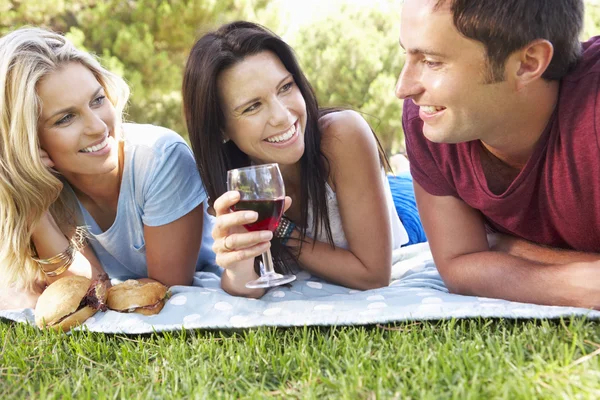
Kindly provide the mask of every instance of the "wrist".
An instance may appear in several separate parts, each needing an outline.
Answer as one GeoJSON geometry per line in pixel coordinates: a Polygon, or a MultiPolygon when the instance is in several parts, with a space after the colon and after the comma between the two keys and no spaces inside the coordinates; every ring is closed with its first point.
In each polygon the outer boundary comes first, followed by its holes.
{"type": "Polygon", "coordinates": [[[288,218],[283,215],[278,226],[274,233],[275,237],[279,238],[282,245],[286,245],[289,240],[292,236],[294,232],[296,227],[295,223],[288,218]]]}
{"type": "Polygon", "coordinates": [[[69,239],[64,236],[59,240],[53,242],[51,247],[46,243],[42,253],[38,247],[32,248],[32,258],[38,265],[41,271],[45,274],[47,278],[51,278],[59,276],[68,270],[75,260],[79,251],[83,249],[87,242],[85,228],[77,228],[74,233],[72,238],[69,239]],[[63,242],[65,247],[59,247],[63,242]],[[50,251],[51,248],[59,251],[50,251]],[[47,254],[51,254],[48,258],[47,254]]]}
{"type": "Polygon", "coordinates": [[[245,263],[244,264],[226,268],[223,273],[221,280],[221,287],[229,294],[235,296],[258,298],[264,294],[265,290],[263,289],[252,289],[246,288],[245,284],[258,278],[258,276],[255,271],[252,263],[249,264],[245,263]]]}
{"type": "Polygon", "coordinates": [[[585,262],[577,262],[553,266],[553,270],[557,271],[559,288],[561,287],[562,296],[560,305],[565,305],[589,308],[600,309],[600,276],[598,273],[599,262],[585,262]]]}
{"type": "Polygon", "coordinates": [[[254,259],[249,259],[227,266],[224,270],[223,274],[227,275],[231,279],[235,281],[241,281],[245,280],[249,281],[257,278],[258,276],[254,269],[254,259]]]}
{"type": "Polygon", "coordinates": [[[68,270],[75,258],[76,254],[76,250],[72,243],[69,243],[66,249],[56,255],[49,258],[41,259],[36,257],[32,257],[46,277],[51,278],[59,276],[68,270]]]}

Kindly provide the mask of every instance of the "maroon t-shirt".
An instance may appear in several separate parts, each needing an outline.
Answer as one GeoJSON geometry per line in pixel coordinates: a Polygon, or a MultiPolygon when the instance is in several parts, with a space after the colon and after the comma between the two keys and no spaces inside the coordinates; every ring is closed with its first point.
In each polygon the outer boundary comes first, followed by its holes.
{"type": "Polygon", "coordinates": [[[574,71],[561,80],[558,104],[532,155],[521,172],[504,193],[496,195],[489,190],[480,159],[480,142],[474,141],[456,144],[442,144],[434,143],[425,138],[422,132],[423,123],[418,114],[418,108],[411,99],[404,101],[403,124],[412,176],[428,193],[438,196],[454,195],[483,214],[489,227],[496,231],[513,235],[543,245],[589,252],[600,252],[600,137],[596,128],[600,126],[600,92],[600,36],[583,44],[584,52],[583,58],[574,71]]]}

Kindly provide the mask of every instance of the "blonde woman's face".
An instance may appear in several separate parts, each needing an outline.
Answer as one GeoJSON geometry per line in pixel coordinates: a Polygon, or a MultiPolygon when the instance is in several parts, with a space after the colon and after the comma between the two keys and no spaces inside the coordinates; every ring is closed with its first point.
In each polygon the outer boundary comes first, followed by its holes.
{"type": "Polygon", "coordinates": [[[42,110],[38,125],[38,132],[41,148],[46,151],[54,164],[54,168],[68,179],[80,175],[95,175],[115,172],[118,166],[118,146],[115,137],[115,109],[107,97],[102,86],[88,68],[79,63],[72,62],[51,73],[38,83],[37,91],[42,103],[42,110]]]}

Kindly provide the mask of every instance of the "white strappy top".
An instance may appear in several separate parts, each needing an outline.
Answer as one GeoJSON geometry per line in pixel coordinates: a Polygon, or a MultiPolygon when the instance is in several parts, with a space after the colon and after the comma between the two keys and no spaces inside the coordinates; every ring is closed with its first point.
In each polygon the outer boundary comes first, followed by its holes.
{"type": "MultiPolygon", "coordinates": [[[[327,182],[326,187],[327,206],[330,225],[333,240],[336,247],[348,249],[348,243],[343,228],[336,194],[327,182]]],[[[382,171],[382,178],[384,183],[384,187],[389,218],[391,223],[392,233],[392,250],[399,248],[410,240],[408,235],[400,220],[395,208],[391,191],[390,186],[384,171],[382,171]]],[[[309,201],[307,227],[306,232],[307,236],[315,239],[315,228],[313,225],[312,205],[309,201]]],[[[316,240],[327,243],[327,234],[322,228],[316,240]]]]}

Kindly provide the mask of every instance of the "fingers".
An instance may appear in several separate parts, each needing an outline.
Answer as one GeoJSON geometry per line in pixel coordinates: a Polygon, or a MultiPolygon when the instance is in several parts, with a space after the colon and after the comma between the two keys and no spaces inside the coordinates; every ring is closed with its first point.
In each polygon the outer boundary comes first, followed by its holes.
{"type": "Polygon", "coordinates": [[[271,242],[262,242],[256,245],[239,250],[228,252],[224,252],[222,251],[216,252],[216,263],[223,268],[227,268],[235,264],[245,260],[253,259],[258,256],[264,253],[268,249],[270,248],[271,242]]]}
{"type": "Polygon", "coordinates": [[[245,249],[266,242],[270,242],[273,236],[273,233],[269,231],[255,231],[257,232],[239,233],[231,234],[215,241],[213,245],[213,250],[215,253],[220,252],[230,252],[245,249]]]}
{"type": "Polygon", "coordinates": [[[256,221],[258,217],[258,213],[251,211],[239,211],[237,212],[229,212],[225,214],[218,215],[215,221],[212,233],[213,239],[216,240],[234,232],[243,232],[247,231],[242,226],[256,221]]]}
{"type": "Polygon", "coordinates": [[[270,241],[273,237],[273,233],[269,231],[264,231],[248,232],[243,226],[256,221],[258,218],[258,213],[249,210],[243,211],[231,211],[232,207],[239,201],[241,195],[236,191],[231,191],[225,193],[215,200],[213,206],[216,216],[212,232],[212,236],[214,240],[213,249],[216,255],[216,263],[223,268],[227,268],[235,264],[245,260],[251,260],[265,252],[270,246],[270,241]]]}
{"type": "Polygon", "coordinates": [[[227,268],[232,265],[241,261],[252,259],[257,256],[265,252],[270,246],[270,241],[273,237],[273,233],[269,231],[260,231],[256,232],[252,232],[232,234],[217,240],[213,243],[213,250],[216,255],[216,263],[223,268],[227,268]]]}
{"type": "Polygon", "coordinates": [[[144,284],[149,283],[150,283],[159,282],[155,280],[150,278],[138,278],[137,281],[144,284]]]}
{"type": "Polygon", "coordinates": [[[51,168],[55,165],[54,164],[53,162],[46,151],[40,148],[40,154],[42,162],[46,167],[51,168]]]}
{"type": "Polygon", "coordinates": [[[287,211],[292,204],[292,200],[291,197],[287,196],[285,196],[284,211],[284,212],[287,211]]]}
{"type": "Polygon", "coordinates": [[[239,201],[240,197],[239,192],[235,191],[230,191],[225,193],[215,200],[213,205],[216,215],[215,223],[213,229],[213,239],[216,240],[229,234],[231,229],[238,232],[244,232],[243,225],[256,221],[258,214],[252,211],[244,211],[232,212],[231,208],[239,201]]]}
{"type": "Polygon", "coordinates": [[[215,200],[213,207],[215,210],[217,216],[229,212],[232,206],[233,206],[240,200],[240,196],[239,192],[235,191],[228,191],[215,200]]]}

